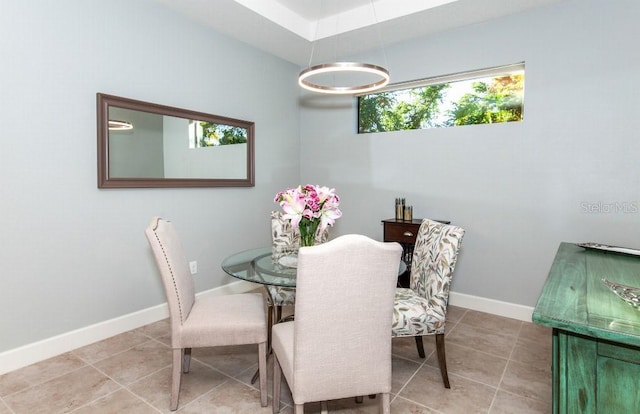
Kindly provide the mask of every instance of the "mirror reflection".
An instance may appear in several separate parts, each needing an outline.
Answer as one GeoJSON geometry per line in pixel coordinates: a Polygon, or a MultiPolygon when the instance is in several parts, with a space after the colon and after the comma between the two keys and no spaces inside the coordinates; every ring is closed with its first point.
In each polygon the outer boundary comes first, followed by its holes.
{"type": "Polygon", "coordinates": [[[106,95],[98,93],[98,117],[99,187],[154,187],[253,186],[253,123],[239,120],[106,95]]]}

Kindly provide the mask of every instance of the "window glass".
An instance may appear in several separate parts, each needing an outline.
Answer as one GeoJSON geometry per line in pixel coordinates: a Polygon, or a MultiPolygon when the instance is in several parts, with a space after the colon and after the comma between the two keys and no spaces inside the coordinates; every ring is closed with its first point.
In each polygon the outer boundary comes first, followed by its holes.
{"type": "Polygon", "coordinates": [[[523,117],[524,87],[524,63],[497,67],[392,85],[376,93],[358,96],[358,133],[366,133],[448,127],[466,125],[521,121],[523,117]]]}

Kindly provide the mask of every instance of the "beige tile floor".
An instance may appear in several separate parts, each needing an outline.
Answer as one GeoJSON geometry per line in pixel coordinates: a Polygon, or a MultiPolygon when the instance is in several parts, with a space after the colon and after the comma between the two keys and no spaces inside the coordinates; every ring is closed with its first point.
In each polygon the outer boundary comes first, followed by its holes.
{"type": "MultiPolygon", "coordinates": [[[[432,338],[425,338],[426,359],[418,358],[413,338],[398,338],[393,341],[393,368],[392,413],[429,413],[462,414],[478,413],[505,414],[551,413],[551,330],[533,324],[452,306],[449,310],[446,341],[451,390],[444,390],[434,353],[435,345],[432,338]]],[[[168,413],[171,363],[168,320],[164,320],[0,376],[0,414],[72,413],[168,413]]],[[[178,413],[271,413],[271,407],[261,408],[259,402],[259,391],[249,383],[257,365],[257,351],[255,346],[194,349],[191,372],[183,378],[178,413]]],[[[364,398],[363,404],[356,404],[353,398],[329,402],[329,411],[337,413],[377,413],[377,399],[364,398]]],[[[292,413],[290,392],[283,386],[282,413],[292,413]]],[[[320,404],[309,404],[304,408],[306,413],[320,413],[320,404]]]]}

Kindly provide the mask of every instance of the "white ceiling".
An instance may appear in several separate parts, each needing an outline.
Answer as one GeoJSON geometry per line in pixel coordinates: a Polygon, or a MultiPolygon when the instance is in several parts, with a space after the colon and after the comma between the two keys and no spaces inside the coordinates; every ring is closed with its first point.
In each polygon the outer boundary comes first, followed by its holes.
{"type": "Polygon", "coordinates": [[[296,64],[304,66],[376,49],[380,49],[394,43],[455,28],[522,12],[566,0],[155,0],[178,12],[207,25],[218,31],[296,64]],[[309,62],[313,50],[313,61],[309,62]]]}

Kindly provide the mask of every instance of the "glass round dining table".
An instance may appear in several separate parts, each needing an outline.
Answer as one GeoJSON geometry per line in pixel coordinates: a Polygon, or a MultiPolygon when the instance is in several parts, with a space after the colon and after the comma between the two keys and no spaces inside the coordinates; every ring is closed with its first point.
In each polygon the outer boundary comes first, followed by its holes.
{"type": "Polygon", "coordinates": [[[243,280],[261,284],[286,287],[296,287],[296,281],[297,269],[292,266],[285,266],[272,260],[272,247],[264,247],[244,251],[234,254],[224,259],[221,266],[224,271],[231,276],[243,280]]]}
{"type": "MultiPolygon", "coordinates": [[[[275,263],[272,259],[272,248],[269,246],[260,248],[252,249],[236,253],[224,259],[221,265],[222,269],[229,275],[242,280],[267,285],[286,287],[296,287],[296,282],[297,270],[295,266],[295,260],[281,260],[275,263]]],[[[399,275],[405,272],[407,268],[406,264],[400,260],[399,275]]]]}

